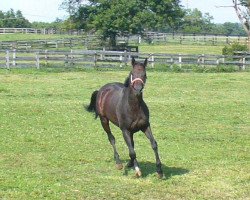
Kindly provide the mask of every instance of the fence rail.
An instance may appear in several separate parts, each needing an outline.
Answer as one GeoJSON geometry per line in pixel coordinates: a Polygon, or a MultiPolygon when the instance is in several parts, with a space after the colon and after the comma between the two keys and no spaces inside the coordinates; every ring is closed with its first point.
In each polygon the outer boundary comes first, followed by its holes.
{"type": "Polygon", "coordinates": [[[71,48],[77,46],[87,46],[87,43],[83,43],[85,42],[84,38],[64,38],[66,39],[48,40],[36,40],[18,41],[4,41],[0,42],[0,49],[17,49],[22,50],[39,49],[43,49],[47,48],[52,49],[63,48],[67,47],[71,48]]]}
{"type": "Polygon", "coordinates": [[[50,51],[46,50],[42,51],[29,51],[9,50],[4,51],[0,51],[0,68],[5,68],[9,69],[13,68],[34,67],[38,69],[44,66],[49,66],[53,67],[60,66],[72,66],[95,67],[103,67],[107,66],[111,67],[115,65],[121,67],[128,64],[130,61],[132,56],[137,57],[137,59],[142,60],[149,57],[149,65],[152,67],[157,67],[157,64],[164,65],[178,65],[181,67],[187,65],[209,66],[230,65],[238,66],[240,70],[244,70],[250,66],[250,55],[245,54],[241,55],[233,56],[211,55],[199,55],[165,54],[156,54],[134,53],[129,52],[103,51],[73,51],[75,50],[67,51],[50,51]]]}
{"type": "Polygon", "coordinates": [[[47,35],[54,34],[66,34],[75,35],[79,35],[83,34],[83,30],[82,29],[78,30],[70,30],[58,29],[60,30],[54,29],[48,29],[42,28],[44,29],[25,28],[0,28],[0,34],[6,34],[10,33],[14,34],[14,33],[31,34],[49,34],[47,35]]]}

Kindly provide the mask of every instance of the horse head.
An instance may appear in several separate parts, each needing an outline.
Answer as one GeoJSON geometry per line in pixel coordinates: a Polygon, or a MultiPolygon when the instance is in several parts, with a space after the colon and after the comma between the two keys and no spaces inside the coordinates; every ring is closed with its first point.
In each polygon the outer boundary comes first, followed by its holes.
{"type": "Polygon", "coordinates": [[[145,59],[143,63],[137,62],[134,57],[132,57],[132,61],[131,63],[133,68],[132,69],[130,73],[128,78],[126,79],[125,84],[126,87],[130,87],[135,93],[137,95],[141,94],[145,85],[147,76],[146,75],[147,58],[145,59]]]}

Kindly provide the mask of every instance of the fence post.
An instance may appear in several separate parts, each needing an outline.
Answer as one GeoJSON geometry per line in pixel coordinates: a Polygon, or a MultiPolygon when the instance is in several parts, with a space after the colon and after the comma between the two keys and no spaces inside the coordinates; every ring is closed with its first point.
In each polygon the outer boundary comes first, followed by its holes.
{"type": "Polygon", "coordinates": [[[167,41],[167,34],[165,33],[163,34],[164,42],[165,44],[167,41]]]}
{"type": "Polygon", "coordinates": [[[223,55],[222,62],[224,65],[225,61],[225,55],[223,55]]]}
{"type": "Polygon", "coordinates": [[[48,50],[46,48],[45,53],[45,63],[46,67],[48,64],[48,54],[47,56],[48,50]]]}
{"type": "Polygon", "coordinates": [[[39,69],[40,69],[40,65],[39,52],[36,52],[36,68],[39,69]]]}
{"type": "Polygon", "coordinates": [[[71,48],[70,57],[70,65],[74,65],[73,58],[74,58],[73,54],[73,50],[71,48]]]}
{"type": "Polygon", "coordinates": [[[218,56],[216,61],[217,67],[220,63],[220,58],[218,56]]]}
{"type": "Polygon", "coordinates": [[[6,67],[9,71],[10,67],[10,63],[9,50],[6,50],[6,67]]]}
{"type": "Polygon", "coordinates": [[[246,68],[246,64],[245,66],[246,62],[246,58],[244,56],[243,59],[243,70],[247,69],[246,68]]]}
{"type": "Polygon", "coordinates": [[[200,65],[200,55],[198,55],[197,62],[198,65],[200,65]]]}
{"type": "Polygon", "coordinates": [[[242,59],[242,67],[241,65],[240,70],[245,70],[246,58],[244,56],[242,59]]]}
{"type": "Polygon", "coordinates": [[[138,43],[141,44],[141,36],[139,34],[138,39],[138,43]]]}
{"type": "Polygon", "coordinates": [[[119,57],[120,63],[120,67],[122,67],[123,58],[122,53],[119,57]]]}
{"type": "MultiPolygon", "coordinates": [[[[104,56],[105,57],[103,53],[101,51],[100,53],[100,59],[103,60],[104,60],[104,56]]],[[[105,47],[103,47],[103,52],[105,52],[105,47]]]]}
{"type": "Polygon", "coordinates": [[[182,58],[180,53],[179,55],[179,63],[180,69],[182,66],[182,58]]]}
{"type": "Polygon", "coordinates": [[[68,62],[68,54],[66,53],[65,55],[64,62],[65,68],[67,66],[68,62]]]}
{"type": "Polygon", "coordinates": [[[97,66],[97,53],[95,51],[94,56],[94,68],[98,67],[97,66]]]}
{"type": "Polygon", "coordinates": [[[207,38],[205,37],[207,37],[205,33],[204,36],[204,42],[206,45],[207,38]]]}
{"type": "Polygon", "coordinates": [[[173,69],[174,61],[174,59],[172,55],[171,54],[170,63],[171,61],[170,68],[171,69],[173,69]]]}
{"type": "Polygon", "coordinates": [[[13,67],[17,66],[16,65],[16,49],[13,49],[13,67]]]}
{"type": "Polygon", "coordinates": [[[154,56],[152,54],[151,58],[150,62],[151,60],[151,67],[154,68],[154,64],[155,60],[154,61],[154,56]]]}
{"type": "Polygon", "coordinates": [[[124,50],[124,61],[126,67],[127,65],[128,59],[127,50],[124,50]]]}
{"type": "Polygon", "coordinates": [[[204,69],[205,65],[204,66],[205,63],[205,56],[206,55],[202,54],[202,66],[204,69]]]}

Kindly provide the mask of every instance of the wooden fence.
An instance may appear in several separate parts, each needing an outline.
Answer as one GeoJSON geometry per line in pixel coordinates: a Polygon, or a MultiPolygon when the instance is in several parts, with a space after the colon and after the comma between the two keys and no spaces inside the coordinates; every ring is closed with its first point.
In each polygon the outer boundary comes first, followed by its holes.
{"type": "Polygon", "coordinates": [[[69,47],[70,48],[77,46],[87,46],[87,42],[85,45],[84,41],[85,42],[84,38],[66,38],[64,39],[45,40],[40,40],[14,41],[9,41],[5,42],[5,41],[0,42],[0,49],[16,49],[21,50],[40,49],[50,49],[65,48],[69,47]]]}
{"type": "Polygon", "coordinates": [[[192,55],[170,54],[154,54],[136,53],[126,52],[104,51],[73,51],[75,50],[67,51],[29,51],[9,50],[4,51],[0,51],[0,68],[4,68],[9,69],[14,68],[35,67],[38,69],[44,66],[45,67],[67,66],[69,67],[73,66],[92,67],[109,67],[118,66],[122,67],[130,63],[131,57],[133,56],[140,60],[147,58],[149,59],[149,66],[153,67],[169,65],[171,66],[176,65],[182,67],[186,65],[211,66],[227,65],[231,65],[238,66],[240,70],[244,70],[250,66],[250,55],[245,54],[241,55],[233,56],[211,55],[192,55]]]}
{"type": "Polygon", "coordinates": [[[73,48],[75,47],[89,49],[87,48],[93,49],[100,48],[102,42],[99,36],[97,35],[84,35],[76,37],[59,39],[54,39],[40,40],[42,39],[36,40],[27,40],[7,41],[0,41],[0,49],[5,50],[9,49],[28,50],[37,49],[35,50],[44,49],[48,49],[73,48]]]}
{"type": "Polygon", "coordinates": [[[144,33],[144,40],[148,40],[149,43],[169,43],[190,44],[199,44],[222,45],[229,44],[233,42],[237,42],[243,44],[248,44],[249,40],[249,38],[248,37],[240,36],[218,35],[220,34],[198,34],[192,33],[194,34],[186,33],[167,33],[151,32],[148,32],[144,33]]]}
{"type": "Polygon", "coordinates": [[[58,29],[60,30],[54,29],[48,29],[42,28],[44,29],[25,28],[0,28],[0,34],[7,34],[12,33],[12,34],[16,33],[29,34],[49,34],[47,35],[54,34],[63,34],[78,35],[82,35],[84,33],[82,29],[78,30],[70,30],[58,29]]]}
{"type": "MultiPolygon", "coordinates": [[[[117,42],[126,43],[130,45],[137,45],[142,43],[159,44],[187,44],[210,45],[223,45],[232,43],[236,42],[247,45],[250,41],[248,37],[240,36],[217,35],[215,34],[197,34],[175,33],[146,32],[141,35],[137,35],[117,36],[117,42]]],[[[44,29],[18,28],[0,28],[0,34],[6,33],[39,34],[58,34],[79,35],[83,38],[72,38],[71,40],[75,42],[71,45],[87,45],[91,47],[100,46],[99,44],[105,42],[100,40],[101,36],[96,34],[89,34],[81,30],[73,30],[65,31],[67,30],[44,29]]],[[[59,40],[29,41],[16,41],[0,42],[0,49],[4,49],[6,47],[14,46],[14,48],[19,48],[19,46],[22,48],[32,48],[37,47],[39,42],[41,43],[40,47],[41,49],[45,43],[49,47],[54,48],[58,48],[61,44],[65,43],[69,43],[68,39],[63,39],[59,40]],[[22,45],[17,45],[20,43],[22,45]]]]}

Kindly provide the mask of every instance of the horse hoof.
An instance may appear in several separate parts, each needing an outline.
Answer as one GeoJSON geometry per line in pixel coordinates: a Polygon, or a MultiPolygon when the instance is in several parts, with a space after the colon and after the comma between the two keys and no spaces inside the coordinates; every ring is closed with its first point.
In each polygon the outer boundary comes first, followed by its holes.
{"type": "Polygon", "coordinates": [[[116,168],[119,170],[123,169],[123,165],[121,164],[116,164],[116,168]]]}
{"type": "Polygon", "coordinates": [[[136,174],[135,174],[137,178],[141,177],[142,176],[142,172],[140,171],[136,171],[136,174]]]}
{"type": "Polygon", "coordinates": [[[136,175],[137,179],[138,178],[142,176],[142,173],[139,167],[135,167],[136,175]]]}

